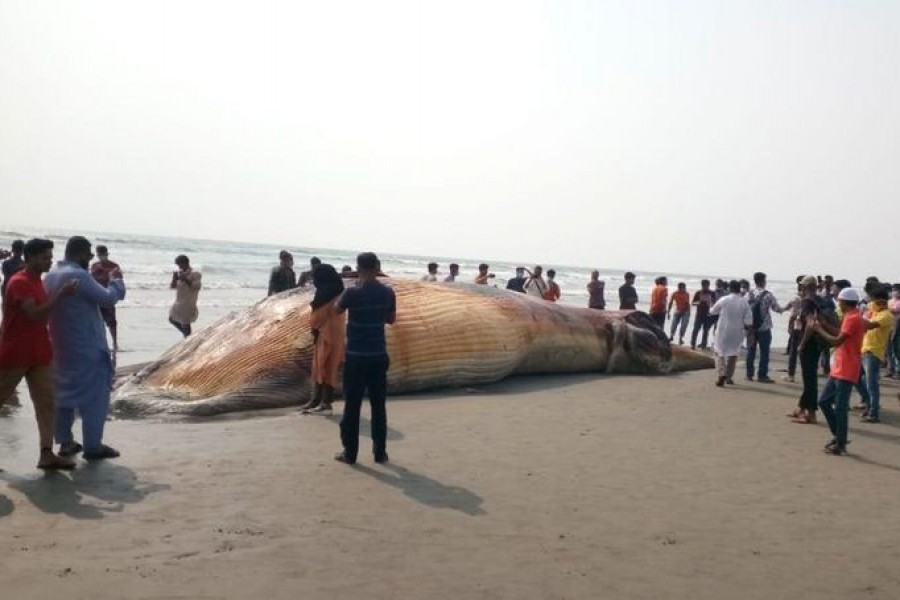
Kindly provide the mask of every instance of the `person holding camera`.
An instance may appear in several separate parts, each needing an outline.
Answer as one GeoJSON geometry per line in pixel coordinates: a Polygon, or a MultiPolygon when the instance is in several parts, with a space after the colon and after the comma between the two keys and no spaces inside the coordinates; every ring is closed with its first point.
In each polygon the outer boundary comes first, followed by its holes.
{"type": "Polygon", "coordinates": [[[176,299],[170,310],[169,322],[187,338],[191,333],[191,324],[197,321],[199,314],[197,305],[202,279],[201,273],[191,268],[189,258],[184,255],[180,255],[174,260],[178,270],[173,272],[170,288],[176,290],[176,299]]]}

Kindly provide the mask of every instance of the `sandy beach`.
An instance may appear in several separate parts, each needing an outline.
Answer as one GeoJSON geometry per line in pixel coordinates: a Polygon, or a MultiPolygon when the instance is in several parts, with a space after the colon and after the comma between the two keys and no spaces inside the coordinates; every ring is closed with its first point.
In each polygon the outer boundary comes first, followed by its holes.
{"type": "Polygon", "coordinates": [[[895,385],[886,384],[884,424],[861,427],[852,420],[850,456],[830,457],[820,451],[829,436],[826,427],[793,425],[783,414],[794,405],[800,386],[746,384],[723,390],[714,388],[709,370],[668,377],[584,376],[517,378],[480,390],[447,391],[396,399],[389,403],[391,464],[376,466],[365,451],[354,469],[336,463],[337,418],[304,417],[286,410],[197,421],[113,421],[106,436],[124,452],[121,459],[100,464],[81,463],[74,473],[45,476],[33,469],[34,428],[19,427],[0,466],[0,586],[4,598],[488,598],[894,598],[900,582],[892,567],[900,557],[894,516],[900,505],[900,438],[895,385]]]}

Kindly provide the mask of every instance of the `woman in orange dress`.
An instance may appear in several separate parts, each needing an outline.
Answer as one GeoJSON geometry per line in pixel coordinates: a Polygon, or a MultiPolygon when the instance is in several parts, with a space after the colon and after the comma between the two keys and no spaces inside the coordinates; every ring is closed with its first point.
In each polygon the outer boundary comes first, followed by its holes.
{"type": "Polygon", "coordinates": [[[345,316],[334,310],[337,300],[344,290],[342,278],[331,265],[321,264],[314,271],[312,277],[316,291],[311,304],[310,324],[315,340],[313,358],[313,373],[314,391],[313,398],[301,408],[302,412],[328,416],[332,415],[332,403],[336,389],[339,384],[339,371],[344,359],[345,339],[345,316]]]}

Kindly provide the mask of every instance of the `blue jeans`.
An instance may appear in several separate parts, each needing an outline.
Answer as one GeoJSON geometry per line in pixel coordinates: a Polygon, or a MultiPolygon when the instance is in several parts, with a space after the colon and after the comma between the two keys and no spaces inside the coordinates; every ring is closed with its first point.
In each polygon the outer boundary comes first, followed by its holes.
{"type": "Polygon", "coordinates": [[[846,447],[848,434],[849,399],[854,383],[829,377],[826,382],[825,386],[819,400],[819,406],[828,423],[830,429],[838,446],[842,449],[846,447]]]}
{"type": "Polygon", "coordinates": [[[888,372],[894,374],[900,373],[900,331],[894,331],[892,334],[889,346],[888,372]]]}
{"type": "Polygon", "coordinates": [[[865,371],[864,375],[866,388],[868,393],[868,416],[875,419],[880,418],[880,374],[881,362],[879,358],[870,352],[866,352],[862,358],[865,371]]]}
{"type": "Polygon", "coordinates": [[[748,378],[753,378],[754,372],[757,343],[759,347],[759,362],[758,379],[768,379],[769,358],[772,339],[772,334],[771,330],[760,330],[755,333],[755,339],[748,338],[748,350],[746,358],[746,370],[748,378]]]}

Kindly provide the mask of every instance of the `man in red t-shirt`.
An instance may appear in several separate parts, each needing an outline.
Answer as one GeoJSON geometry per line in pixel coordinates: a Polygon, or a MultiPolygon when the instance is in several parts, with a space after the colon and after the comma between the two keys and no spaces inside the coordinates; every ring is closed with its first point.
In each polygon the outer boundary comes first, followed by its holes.
{"type": "MultiPolygon", "coordinates": [[[[90,272],[93,278],[104,287],[108,287],[111,277],[111,273],[116,270],[120,269],[119,265],[109,259],[109,255],[108,248],[104,245],[99,245],[96,247],[97,261],[90,266],[90,272]]],[[[118,352],[116,306],[110,306],[108,307],[100,306],[100,312],[110,332],[113,343],[113,352],[118,352]]]]}
{"type": "Polygon", "coordinates": [[[833,435],[834,439],[825,446],[825,452],[839,456],[847,451],[849,400],[852,389],[860,381],[861,367],[861,349],[866,327],[858,308],[860,297],[858,292],[852,288],[846,288],[839,291],[838,300],[843,316],[840,332],[838,336],[829,335],[816,321],[808,325],[824,342],[836,347],[829,376],[819,400],[819,405],[833,435]]]}
{"type": "Polygon", "coordinates": [[[53,243],[43,239],[31,239],[24,246],[25,268],[14,275],[7,286],[0,330],[0,402],[11,397],[22,378],[26,380],[34,406],[40,438],[40,458],[37,467],[48,470],[74,468],[75,464],[71,459],[57,456],[53,451],[53,430],[55,411],[55,397],[52,364],[52,350],[47,327],[50,311],[62,295],[74,293],[78,281],[69,282],[49,298],[41,282],[41,275],[51,268],[53,243]]]}

